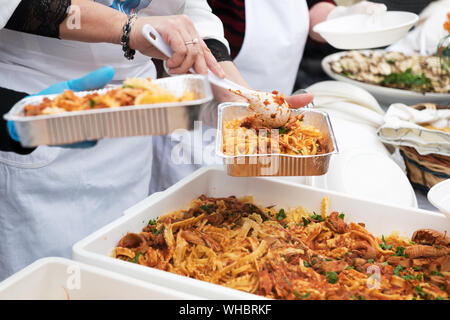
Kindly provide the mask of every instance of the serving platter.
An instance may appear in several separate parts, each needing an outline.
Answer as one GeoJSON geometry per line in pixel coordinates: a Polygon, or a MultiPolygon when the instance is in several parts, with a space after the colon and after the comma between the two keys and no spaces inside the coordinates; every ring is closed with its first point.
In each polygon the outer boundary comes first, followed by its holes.
{"type": "MultiPolygon", "coordinates": [[[[408,105],[412,105],[420,103],[433,102],[443,104],[450,104],[450,93],[446,94],[442,93],[421,93],[407,90],[385,87],[354,80],[334,72],[330,66],[330,62],[339,60],[341,56],[345,55],[350,51],[342,51],[329,55],[322,59],[321,65],[324,72],[330,77],[335,80],[344,82],[356,85],[368,91],[376,98],[378,102],[386,107],[393,103],[404,103],[408,105]]],[[[362,53],[369,52],[363,50],[362,53]]]]}
{"type": "Polygon", "coordinates": [[[414,231],[423,228],[430,228],[441,232],[450,231],[450,220],[440,213],[373,202],[331,191],[268,178],[254,177],[244,179],[230,176],[219,166],[200,169],[156,196],[151,196],[127,210],[123,216],[73,245],[73,259],[79,261],[123,274],[158,285],[174,289],[208,299],[257,299],[262,297],[202,281],[116,259],[111,255],[119,240],[129,232],[140,232],[150,219],[155,219],[163,214],[187,207],[192,200],[203,194],[211,197],[242,196],[253,196],[255,202],[263,206],[273,206],[286,209],[302,206],[309,211],[319,211],[321,201],[324,196],[330,196],[330,211],[345,212],[345,221],[364,222],[368,231],[378,236],[390,234],[397,230],[401,236],[411,236],[414,231]]]}

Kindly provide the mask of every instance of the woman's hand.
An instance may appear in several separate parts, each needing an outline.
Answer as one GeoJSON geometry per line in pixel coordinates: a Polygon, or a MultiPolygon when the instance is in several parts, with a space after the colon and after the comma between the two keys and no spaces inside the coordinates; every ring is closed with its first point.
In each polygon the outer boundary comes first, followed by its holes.
{"type": "Polygon", "coordinates": [[[142,28],[145,24],[149,24],[156,29],[166,43],[170,46],[173,51],[173,56],[166,61],[166,65],[170,74],[180,74],[187,73],[192,66],[198,74],[206,74],[209,69],[222,79],[226,75],[198,33],[189,17],[185,15],[175,15],[173,16],[165,16],[139,17],[133,26],[130,35],[130,47],[148,56],[159,59],[165,60],[168,58],[152,45],[142,34],[142,28]],[[193,39],[197,39],[197,43],[192,43],[193,39]]]}
{"type": "Polygon", "coordinates": [[[292,95],[288,97],[285,97],[285,99],[289,104],[291,108],[296,109],[304,107],[313,101],[314,97],[313,94],[309,93],[301,93],[303,94],[298,94],[292,95]]]}

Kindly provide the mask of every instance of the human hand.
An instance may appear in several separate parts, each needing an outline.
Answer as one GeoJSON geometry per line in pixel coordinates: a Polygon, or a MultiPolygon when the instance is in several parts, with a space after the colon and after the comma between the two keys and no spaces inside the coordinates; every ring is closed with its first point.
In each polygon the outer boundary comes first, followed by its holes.
{"type": "Polygon", "coordinates": [[[372,15],[381,14],[387,11],[386,5],[367,1],[362,1],[354,5],[346,7],[344,6],[338,6],[329,13],[327,20],[341,17],[351,15],[359,14],[363,14],[372,15]]]}
{"type": "MultiPolygon", "coordinates": [[[[111,81],[114,75],[114,69],[111,67],[103,67],[92,72],[82,77],[58,83],[51,86],[35,95],[44,95],[61,93],[65,90],[82,91],[98,89],[102,88],[111,81]]],[[[10,137],[19,143],[20,140],[15,128],[14,122],[8,120],[7,124],[10,137]]],[[[61,147],[76,148],[83,148],[92,146],[96,144],[96,141],[87,141],[78,143],[61,146],[61,147]]]]}
{"type": "Polygon", "coordinates": [[[176,15],[172,16],[138,17],[130,32],[130,47],[148,56],[166,61],[166,66],[170,74],[183,74],[188,72],[192,66],[198,74],[207,74],[208,68],[215,74],[221,78],[225,78],[225,73],[208,48],[198,33],[189,17],[185,15],[176,15]],[[160,34],[163,39],[171,48],[173,52],[172,57],[167,57],[152,45],[142,34],[142,29],[145,24],[149,24],[160,34]]]}
{"type": "Polygon", "coordinates": [[[305,92],[306,93],[297,94],[289,96],[290,97],[285,97],[285,99],[289,104],[292,109],[296,109],[301,108],[306,106],[312,102],[314,98],[313,94],[305,92]]]}

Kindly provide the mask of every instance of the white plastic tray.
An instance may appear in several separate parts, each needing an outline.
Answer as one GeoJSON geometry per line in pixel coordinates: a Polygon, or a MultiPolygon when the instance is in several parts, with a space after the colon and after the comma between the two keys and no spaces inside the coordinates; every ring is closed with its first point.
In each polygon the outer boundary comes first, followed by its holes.
{"type": "Polygon", "coordinates": [[[77,260],[158,284],[209,299],[255,299],[261,297],[198,280],[143,266],[115,259],[110,256],[112,251],[122,236],[129,232],[140,232],[150,219],[155,218],[161,215],[187,206],[191,200],[203,194],[214,197],[235,195],[237,196],[252,195],[257,203],[264,206],[275,205],[279,208],[285,208],[302,206],[309,210],[319,211],[322,198],[326,195],[330,195],[330,209],[345,213],[345,221],[364,222],[368,230],[376,235],[389,234],[393,231],[397,231],[402,235],[411,236],[414,231],[421,228],[431,228],[442,232],[450,230],[450,222],[443,214],[417,209],[397,207],[354,198],[349,196],[330,191],[269,178],[238,178],[229,176],[220,168],[202,168],[171,187],[156,197],[149,197],[127,210],[125,215],[75,244],[73,248],[73,258],[77,260]]]}
{"type": "Polygon", "coordinates": [[[123,300],[130,299],[136,300],[143,299],[163,299],[170,300],[199,299],[198,297],[155,285],[119,274],[104,270],[67,259],[50,257],[38,260],[0,283],[0,300],[66,300],[93,299],[102,300],[119,299],[123,300]]]}

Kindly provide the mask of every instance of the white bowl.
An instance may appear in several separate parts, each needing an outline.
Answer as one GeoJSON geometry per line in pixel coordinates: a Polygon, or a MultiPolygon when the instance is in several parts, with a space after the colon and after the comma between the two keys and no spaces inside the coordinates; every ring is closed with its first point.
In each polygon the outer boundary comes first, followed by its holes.
{"type": "Polygon", "coordinates": [[[351,15],[325,21],[314,26],[313,31],[318,33],[331,45],[336,48],[348,50],[355,49],[365,49],[383,47],[391,44],[401,39],[418,20],[418,16],[415,13],[395,11],[390,11],[383,14],[373,16],[362,14],[351,15]]]}
{"type": "Polygon", "coordinates": [[[427,197],[431,204],[441,211],[442,213],[446,214],[449,219],[450,217],[450,179],[447,179],[433,186],[428,192],[427,197]]]}

